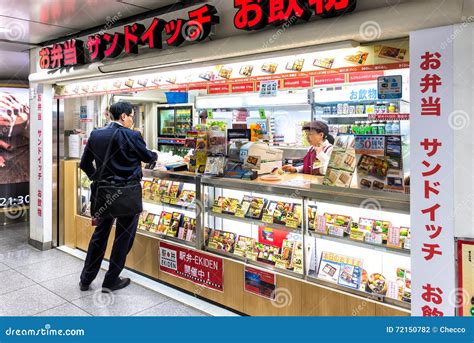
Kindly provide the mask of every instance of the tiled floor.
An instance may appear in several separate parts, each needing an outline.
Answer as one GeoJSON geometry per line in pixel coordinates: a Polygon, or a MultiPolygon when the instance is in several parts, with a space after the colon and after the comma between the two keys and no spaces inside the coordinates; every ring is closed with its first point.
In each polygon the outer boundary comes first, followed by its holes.
{"type": "Polygon", "coordinates": [[[100,292],[100,285],[105,273],[102,269],[98,277],[91,286],[91,290],[82,293],[78,287],[79,275],[83,265],[83,261],[60,250],[56,249],[43,252],[36,250],[27,244],[28,230],[26,224],[6,227],[0,227],[0,316],[206,316],[206,313],[184,304],[158,292],[133,283],[128,287],[109,295],[100,292]]]}

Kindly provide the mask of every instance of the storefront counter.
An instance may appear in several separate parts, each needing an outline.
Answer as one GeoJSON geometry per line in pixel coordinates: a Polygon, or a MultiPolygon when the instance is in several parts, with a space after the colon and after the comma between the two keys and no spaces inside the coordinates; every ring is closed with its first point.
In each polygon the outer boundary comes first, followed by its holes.
{"type": "MultiPolygon", "coordinates": [[[[205,228],[212,226],[214,230],[233,226],[233,219],[213,212],[212,204],[221,187],[225,187],[222,194],[229,192],[234,188],[245,194],[268,194],[303,200],[304,214],[306,210],[306,194],[316,198],[319,193],[312,190],[311,183],[321,185],[321,178],[300,174],[282,175],[282,181],[272,182],[259,180],[248,181],[196,176],[188,172],[170,173],[144,171],[145,178],[152,177],[186,183],[193,183],[196,188],[196,238],[193,242],[181,241],[175,238],[139,229],[133,248],[128,257],[126,267],[156,280],[173,286],[241,313],[254,316],[264,315],[315,316],[380,316],[395,315],[406,316],[410,314],[409,305],[400,301],[389,302],[386,298],[347,288],[315,278],[311,273],[314,263],[308,255],[304,257],[305,271],[300,274],[293,271],[282,270],[270,265],[222,251],[216,251],[208,246],[209,235],[214,234],[205,228]],[[204,286],[188,277],[180,276],[164,268],[160,254],[171,247],[181,254],[186,251],[204,258],[218,260],[221,265],[222,280],[216,281],[221,290],[213,286],[204,286]],[[267,275],[273,276],[275,289],[270,298],[245,289],[246,273],[250,267],[267,275]],[[228,224],[218,224],[219,220],[228,224]]],[[[77,160],[64,161],[65,178],[65,223],[65,244],[70,247],[86,251],[93,229],[91,219],[81,214],[78,193],[82,186],[77,160]]],[[[280,225],[270,225],[284,231],[302,234],[307,245],[311,237],[304,219],[302,227],[293,229],[280,225]]],[[[250,224],[246,218],[240,218],[234,228],[252,225],[252,234],[265,225],[264,221],[252,219],[250,224]]],[[[113,239],[111,234],[105,257],[109,257],[113,239]]],[[[149,210],[158,205],[150,201],[149,210]]],[[[181,207],[181,211],[190,212],[189,208],[181,207]]],[[[174,205],[162,205],[173,206],[177,212],[179,207],[174,205]]],[[[340,238],[338,243],[348,238],[340,238]]],[[[406,256],[406,251],[399,254],[406,256]]]]}

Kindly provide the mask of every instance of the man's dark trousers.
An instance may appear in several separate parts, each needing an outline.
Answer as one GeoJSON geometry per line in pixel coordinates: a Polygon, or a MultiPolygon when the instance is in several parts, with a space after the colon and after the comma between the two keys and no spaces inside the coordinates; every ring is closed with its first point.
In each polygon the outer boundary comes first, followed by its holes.
{"type": "MultiPolygon", "coordinates": [[[[102,287],[109,288],[115,285],[119,280],[119,276],[125,265],[126,258],[132,247],[137,230],[139,215],[129,217],[124,217],[116,218],[116,227],[115,238],[110,258],[110,263],[108,273],[107,271],[102,287]]],[[[111,217],[98,218],[98,224],[94,232],[88,247],[87,255],[84,268],[81,277],[82,284],[87,285],[91,284],[99,272],[101,263],[104,257],[108,240],[115,218],[111,217]]]]}

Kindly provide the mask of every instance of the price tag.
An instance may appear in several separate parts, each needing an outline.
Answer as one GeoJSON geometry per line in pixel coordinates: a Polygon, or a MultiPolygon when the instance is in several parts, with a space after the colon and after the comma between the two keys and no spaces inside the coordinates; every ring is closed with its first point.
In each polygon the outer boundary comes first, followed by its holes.
{"type": "Polygon", "coordinates": [[[240,218],[244,218],[246,213],[245,212],[242,208],[238,208],[236,211],[235,216],[240,218]]]}
{"type": "Polygon", "coordinates": [[[328,226],[328,231],[329,235],[341,237],[344,237],[344,228],[339,226],[329,225],[328,226]]]}
{"type": "Polygon", "coordinates": [[[350,233],[350,237],[352,240],[363,241],[364,241],[365,236],[365,232],[357,229],[351,229],[350,233]]]}
{"type": "Polygon", "coordinates": [[[365,241],[369,243],[376,244],[381,244],[383,243],[382,234],[375,233],[371,232],[366,232],[365,237],[365,241]]]}
{"type": "Polygon", "coordinates": [[[161,202],[168,204],[170,203],[170,197],[168,196],[164,196],[161,198],[161,202]]]}
{"type": "Polygon", "coordinates": [[[260,119],[266,119],[266,116],[265,109],[261,108],[259,110],[259,115],[260,119]]]}
{"type": "Polygon", "coordinates": [[[388,231],[387,240],[387,246],[398,248],[401,248],[400,233],[400,228],[396,227],[390,227],[388,231]]]}
{"type": "Polygon", "coordinates": [[[213,206],[212,209],[213,212],[218,213],[222,213],[222,208],[217,206],[213,206]]]}
{"type": "Polygon", "coordinates": [[[292,228],[297,229],[299,225],[299,221],[297,219],[293,218],[287,218],[286,222],[286,226],[292,228]]]}
{"type": "Polygon", "coordinates": [[[269,224],[273,224],[274,220],[273,219],[273,215],[268,214],[264,214],[262,218],[262,221],[265,223],[269,224]]]}
{"type": "Polygon", "coordinates": [[[319,215],[318,218],[317,226],[315,226],[315,230],[317,233],[324,234],[328,234],[328,230],[326,224],[326,219],[324,215],[319,215]]]}
{"type": "Polygon", "coordinates": [[[179,199],[177,198],[171,198],[170,200],[170,204],[175,205],[177,205],[179,203],[179,199]]]}
{"type": "Polygon", "coordinates": [[[410,250],[411,248],[411,238],[405,238],[404,243],[403,245],[404,249],[410,250]]]}

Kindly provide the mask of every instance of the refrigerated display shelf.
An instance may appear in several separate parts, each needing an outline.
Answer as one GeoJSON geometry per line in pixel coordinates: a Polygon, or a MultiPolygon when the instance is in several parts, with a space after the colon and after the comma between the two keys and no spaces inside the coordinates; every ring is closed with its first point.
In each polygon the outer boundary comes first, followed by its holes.
{"type": "Polygon", "coordinates": [[[308,232],[311,237],[323,239],[346,244],[374,250],[378,251],[387,252],[393,253],[405,256],[409,256],[411,252],[407,249],[390,247],[385,245],[376,244],[363,241],[358,241],[351,239],[348,236],[342,237],[321,234],[311,231],[308,232]]]}
{"type": "Polygon", "coordinates": [[[211,208],[208,208],[206,212],[207,213],[211,216],[224,219],[250,224],[258,226],[263,226],[288,232],[301,232],[301,227],[297,228],[293,228],[285,226],[286,225],[276,224],[272,224],[266,223],[260,220],[257,220],[245,217],[243,218],[228,214],[213,212],[211,208]]]}

